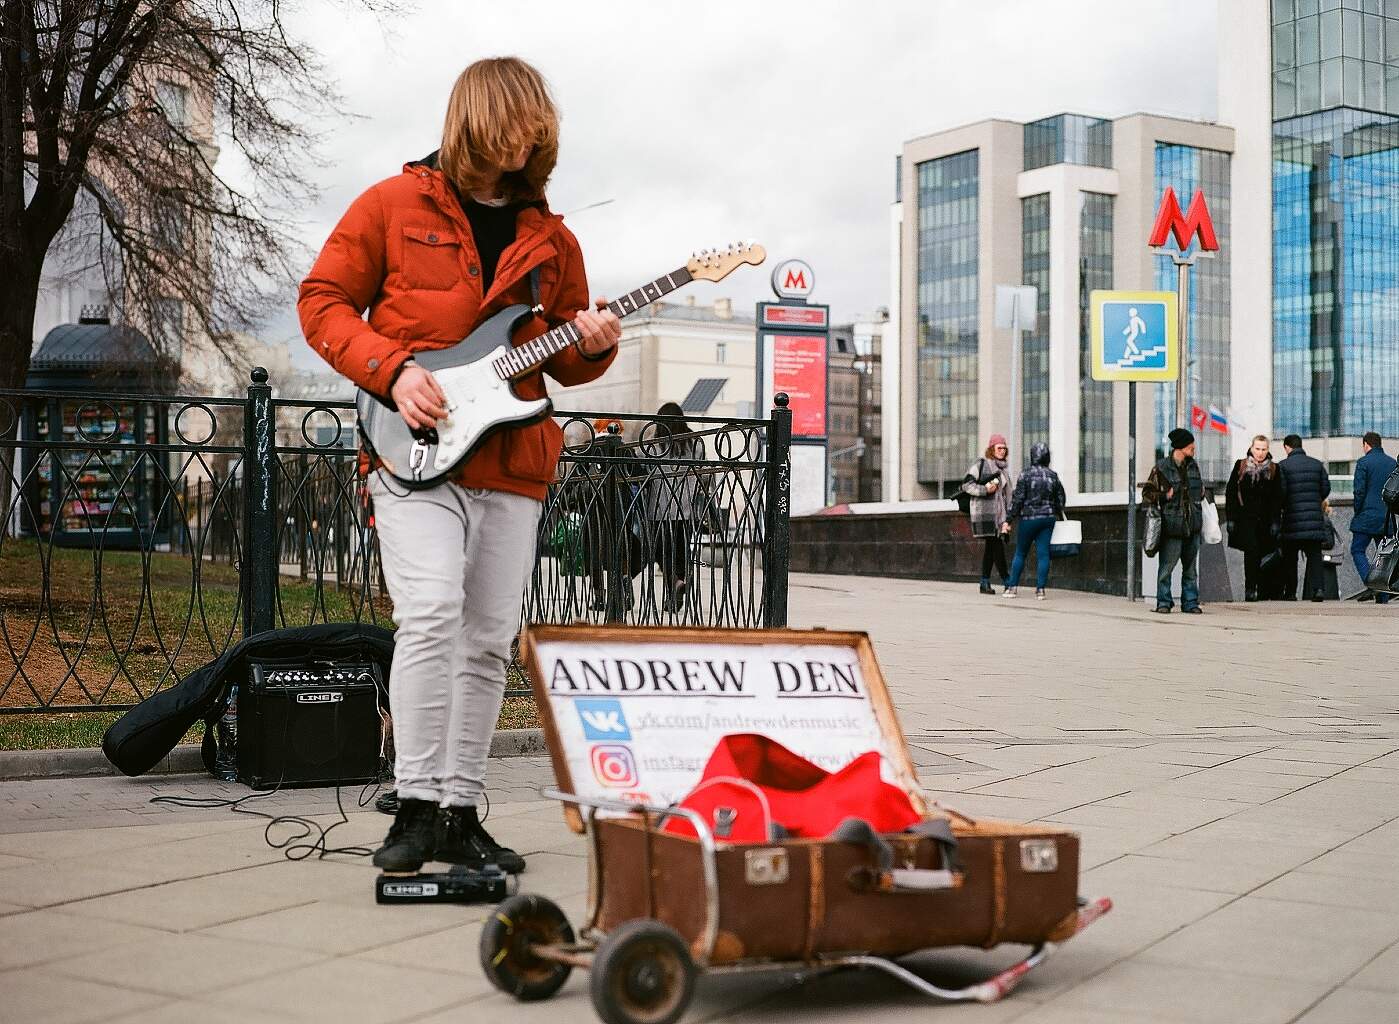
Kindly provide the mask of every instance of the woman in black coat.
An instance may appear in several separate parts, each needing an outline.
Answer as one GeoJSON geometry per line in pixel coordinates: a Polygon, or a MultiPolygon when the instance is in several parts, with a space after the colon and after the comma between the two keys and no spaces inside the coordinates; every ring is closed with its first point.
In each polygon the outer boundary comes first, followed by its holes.
{"type": "Polygon", "coordinates": [[[1270,456],[1268,437],[1258,434],[1243,458],[1235,463],[1226,487],[1226,517],[1229,528],[1229,545],[1244,553],[1245,601],[1258,601],[1263,583],[1260,563],[1263,557],[1277,549],[1281,509],[1281,487],[1279,469],[1270,456]]]}

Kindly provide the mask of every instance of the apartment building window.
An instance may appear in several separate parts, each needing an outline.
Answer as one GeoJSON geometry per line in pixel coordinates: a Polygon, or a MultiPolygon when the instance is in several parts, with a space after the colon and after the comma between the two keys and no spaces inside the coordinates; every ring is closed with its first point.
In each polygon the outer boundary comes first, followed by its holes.
{"type": "Polygon", "coordinates": [[[721,364],[726,363],[726,353],[727,347],[725,342],[717,342],[715,348],[715,357],[716,363],[721,364]]]}
{"type": "Polygon", "coordinates": [[[171,125],[182,128],[189,125],[188,98],[188,90],[184,87],[165,80],[158,80],[155,87],[155,95],[156,101],[166,119],[171,125]]]}

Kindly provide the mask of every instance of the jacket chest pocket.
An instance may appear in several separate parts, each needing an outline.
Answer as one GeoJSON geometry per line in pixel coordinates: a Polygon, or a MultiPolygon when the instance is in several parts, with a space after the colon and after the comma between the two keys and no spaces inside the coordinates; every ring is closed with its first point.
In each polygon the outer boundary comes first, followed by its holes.
{"type": "Polygon", "coordinates": [[[450,228],[404,227],[400,275],[408,288],[432,290],[447,290],[456,286],[462,279],[460,239],[450,228]]]}

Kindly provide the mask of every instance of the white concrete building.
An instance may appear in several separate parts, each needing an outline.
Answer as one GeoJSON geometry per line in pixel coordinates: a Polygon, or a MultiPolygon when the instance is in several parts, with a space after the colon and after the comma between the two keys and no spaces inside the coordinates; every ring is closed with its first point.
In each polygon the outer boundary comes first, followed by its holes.
{"type": "Polygon", "coordinates": [[[617,358],[602,379],[572,388],[549,386],[555,405],[559,410],[628,413],[654,413],[663,402],[676,401],[690,414],[724,417],[747,417],[755,415],[755,330],[753,314],[735,313],[730,299],[718,298],[712,306],[698,306],[691,295],[685,303],[656,302],[624,320],[617,358]]]}

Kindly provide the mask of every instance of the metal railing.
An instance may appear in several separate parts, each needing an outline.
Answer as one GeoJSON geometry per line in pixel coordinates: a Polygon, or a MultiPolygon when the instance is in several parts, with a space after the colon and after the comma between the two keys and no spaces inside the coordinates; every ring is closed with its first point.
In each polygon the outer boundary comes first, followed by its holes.
{"type": "MultiPolygon", "coordinates": [[[[120,710],[177,681],[242,637],[276,627],[328,621],[391,622],[368,498],[358,475],[351,403],[278,400],[260,368],[243,398],[0,390],[0,438],[0,480],[0,713],[120,710]]],[[[663,417],[584,413],[558,414],[566,443],[540,521],[536,563],[521,614],[538,622],[602,621],[730,626],[786,624],[790,414],[781,395],[770,420],[697,418],[687,423],[663,417]]]]}

